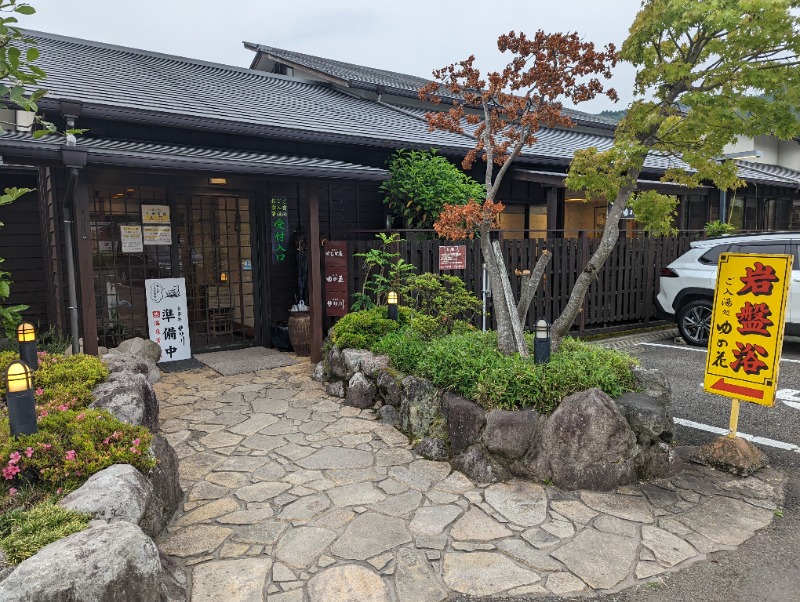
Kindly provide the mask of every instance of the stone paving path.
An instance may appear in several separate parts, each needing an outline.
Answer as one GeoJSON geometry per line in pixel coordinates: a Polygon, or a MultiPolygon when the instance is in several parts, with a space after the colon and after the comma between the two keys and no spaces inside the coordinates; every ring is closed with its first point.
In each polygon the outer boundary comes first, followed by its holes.
{"type": "Polygon", "coordinates": [[[740,479],[695,466],[669,481],[621,489],[615,493],[567,492],[529,482],[477,486],[446,464],[415,457],[404,434],[376,420],[373,411],[346,407],[326,395],[322,385],[311,380],[312,365],[304,364],[224,378],[209,369],[166,375],[155,387],[161,404],[161,427],[180,457],[180,477],[187,501],[158,543],[161,550],[185,566],[190,577],[192,601],[346,602],[390,601],[417,602],[443,600],[455,592],[473,595],[560,595],[619,590],[667,571],[676,571],[716,550],[733,549],[770,522],[781,498],[782,475],[774,470],[761,471],[756,477],[740,479]]]}

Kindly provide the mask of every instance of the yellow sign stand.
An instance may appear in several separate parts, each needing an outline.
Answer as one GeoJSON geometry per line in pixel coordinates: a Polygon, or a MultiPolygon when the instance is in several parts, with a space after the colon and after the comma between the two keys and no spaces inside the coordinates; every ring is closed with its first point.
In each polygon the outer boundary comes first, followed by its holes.
{"type": "Polygon", "coordinates": [[[711,323],[704,386],[705,391],[733,399],[729,436],[735,438],[738,423],[739,401],[746,401],[770,407],[774,405],[778,379],[785,324],[785,314],[790,284],[793,256],[787,255],[725,254],[720,255],[711,323]]]}

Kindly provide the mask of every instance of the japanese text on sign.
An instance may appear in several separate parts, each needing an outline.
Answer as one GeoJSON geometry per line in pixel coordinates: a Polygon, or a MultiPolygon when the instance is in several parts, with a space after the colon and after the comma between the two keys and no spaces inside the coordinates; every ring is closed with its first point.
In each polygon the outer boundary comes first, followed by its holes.
{"type": "Polygon", "coordinates": [[[141,205],[142,217],[142,224],[170,224],[170,210],[168,205],[141,205]]]}
{"type": "Polygon", "coordinates": [[[793,258],[788,255],[726,254],[720,256],[709,340],[709,347],[704,385],[707,392],[769,406],[774,404],[783,339],[786,306],[793,258]]]}
{"type": "Polygon", "coordinates": [[[328,241],[324,247],[325,291],[326,302],[325,307],[325,313],[329,316],[341,316],[346,315],[348,308],[348,278],[347,243],[343,241],[328,241]]]}
{"type": "Polygon", "coordinates": [[[461,245],[443,246],[439,246],[439,270],[462,270],[466,269],[466,245],[461,245]]]}
{"type": "Polygon", "coordinates": [[[147,309],[149,333],[150,339],[157,343],[161,348],[161,361],[165,362],[191,358],[191,348],[188,327],[188,317],[185,278],[166,278],[164,279],[145,279],[145,286],[147,297],[147,309]]]}
{"type": "Polygon", "coordinates": [[[288,203],[286,197],[272,197],[271,202],[272,247],[272,264],[280,264],[285,262],[287,257],[288,239],[287,235],[288,229],[288,203]]]}

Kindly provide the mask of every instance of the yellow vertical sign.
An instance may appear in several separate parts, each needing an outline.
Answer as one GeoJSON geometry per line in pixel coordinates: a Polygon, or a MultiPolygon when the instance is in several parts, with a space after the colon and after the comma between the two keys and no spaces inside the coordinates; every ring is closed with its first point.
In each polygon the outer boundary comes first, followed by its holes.
{"type": "Polygon", "coordinates": [[[714,300],[704,385],[707,392],[768,406],[774,405],[785,324],[785,315],[792,269],[792,255],[725,254],[720,255],[714,300]]]}

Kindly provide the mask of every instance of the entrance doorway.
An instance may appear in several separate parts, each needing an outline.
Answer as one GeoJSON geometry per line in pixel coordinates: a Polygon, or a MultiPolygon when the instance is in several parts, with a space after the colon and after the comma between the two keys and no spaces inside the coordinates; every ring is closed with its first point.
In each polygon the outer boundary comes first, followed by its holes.
{"type": "Polygon", "coordinates": [[[136,336],[148,339],[145,279],[185,277],[189,328],[192,352],[240,347],[256,343],[256,334],[251,237],[250,202],[246,196],[212,193],[167,195],[167,188],[112,185],[92,185],[91,223],[96,304],[99,345],[116,347],[122,340],[136,336]],[[144,240],[144,244],[130,245],[131,230],[127,228],[124,245],[123,226],[143,226],[143,208],[169,207],[165,223],[170,231],[171,244],[160,244],[162,240],[144,240]]]}

